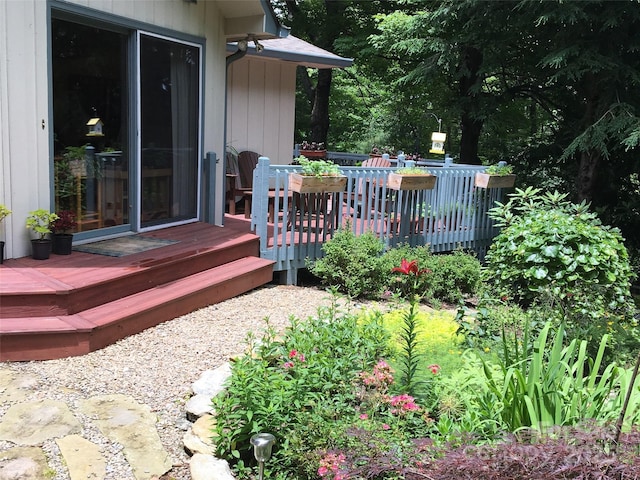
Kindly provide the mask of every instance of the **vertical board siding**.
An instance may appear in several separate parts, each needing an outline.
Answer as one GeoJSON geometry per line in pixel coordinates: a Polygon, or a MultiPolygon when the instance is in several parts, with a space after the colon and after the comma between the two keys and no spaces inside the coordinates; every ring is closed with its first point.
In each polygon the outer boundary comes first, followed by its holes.
{"type": "Polygon", "coordinates": [[[289,165],[273,165],[263,156],[254,172],[253,199],[251,217],[252,228],[260,238],[261,256],[275,261],[274,271],[285,272],[287,283],[295,283],[298,269],[323,255],[322,245],[329,240],[338,228],[351,228],[356,235],[372,232],[382,239],[387,248],[405,244],[415,246],[428,244],[433,252],[445,252],[461,248],[474,250],[482,257],[497,230],[486,211],[503,198],[503,189],[479,189],[474,186],[475,173],[485,169],[479,166],[455,165],[444,167],[426,167],[427,171],[437,177],[435,188],[428,190],[398,191],[387,188],[386,177],[396,168],[362,167],[341,167],[341,173],[347,177],[347,185],[344,191],[336,193],[308,194],[298,195],[289,189],[289,173],[298,171],[300,167],[289,165]]]}
{"type": "Polygon", "coordinates": [[[228,78],[227,135],[227,143],[239,151],[246,150],[255,151],[272,159],[272,163],[290,163],[292,150],[295,112],[295,65],[244,57],[230,65],[228,78]]]}

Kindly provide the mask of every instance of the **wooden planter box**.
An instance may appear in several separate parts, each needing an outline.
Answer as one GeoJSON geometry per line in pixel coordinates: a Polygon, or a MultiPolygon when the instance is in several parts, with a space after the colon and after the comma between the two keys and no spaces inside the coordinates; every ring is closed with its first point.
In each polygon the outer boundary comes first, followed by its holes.
{"type": "Polygon", "coordinates": [[[336,176],[322,176],[320,177],[307,175],[303,175],[296,173],[289,173],[289,188],[293,191],[299,193],[311,193],[334,192],[339,192],[344,190],[346,185],[347,177],[342,175],[336,176]]]}
{"type": "Polygon", "coordinates": [[[391,189],[398,190],[429,190],[434,188],[436,181],[436,176],[429,174],[401,174],[393,172],[389,174],[387,186],[391,189]]]}
{"type": "Polygon", "coordinates": [[[307,158],[325,158],[326,156],[327,151],[325,150],[301,150],[300,149],[299,154],[304,156],[307,158]]]}
{"type": "Polygon", "coordinates": [[[475,186],[481,188],[509,188],[514,186],[515,182],[516,174],[503,175],[487,174],[488,173],[477,172],[475,178],[475,186]]]}

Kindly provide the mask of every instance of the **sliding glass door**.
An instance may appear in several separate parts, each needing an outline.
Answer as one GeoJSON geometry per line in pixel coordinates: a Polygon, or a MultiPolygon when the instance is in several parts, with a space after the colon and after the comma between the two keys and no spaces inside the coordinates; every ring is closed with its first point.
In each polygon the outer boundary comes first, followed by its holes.
{"type": "Polygon", "coordinates": [[[198,219],[200,169],[201,45],[110,24],[103,19],[99,20],[53,12],[51,24],[53,91],[53,175],[55,210],[71,210],[77,217],[79,238],[97,237],[121,232],[151,229],[198,219]]]}
{"type": "Polygon", "coordinates": [[[170,222],[178,222],[196,218],[199,194],[199,134],[200,86],[200,50],[198,46],[181,43],[161,37],[139,34],[140,56],[140,84],[139,95],[140,117],[140,224],[143,229],[170,222]]]}

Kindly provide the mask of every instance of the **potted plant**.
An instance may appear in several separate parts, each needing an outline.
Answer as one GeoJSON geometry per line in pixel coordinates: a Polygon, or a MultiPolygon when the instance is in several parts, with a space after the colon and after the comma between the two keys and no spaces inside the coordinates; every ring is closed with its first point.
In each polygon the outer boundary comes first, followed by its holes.
{"type": "Polygon", "coordinates": [[[77,225],[75,213],[69,210],[64,210],[57,213],[58,218],[53,221],[50,226],[50,229],[52,233],[52,250],[54,254],[63,255],[67,255],[71,254],[72,250],[73,235],[72,231],[77,225]]]}
{"type": "Polygon", "coordinates": [[[424,168],[412,166],[413,167],[402,167],[389,174],[387,184],[388,188],[395,190],[429,190],[434,188],[436,181],[436,176],[432,175],[424,168]]]}
{"type": "Polygon", "coordinates": [[[313,142],[303,141],[300,145],[300,155],[309,158],[326,158],[326,148],[324,143],[320,142],[313,142]]]}
{"type": "Polygon", "coordinates": [[[31,240],[32,246],[32,258],[39,260],[44,260],[49,258],[51,251],[51,239],[46,236],[51,233],[50,224],[58,218],[57,214],[49,212],[48,210],[42,209],[38,209],[29,212],[26,222],[26,227],[31,230],[37,237],[31,240]]]}
{"type": "Polygon", "coordinates": [[[477,172],[475,178],[475,186],[481,188],[509,188],[514,186],[515,182],[515,174],[513,174],[513,166],[505,163],[507,162],[500,162],[497,164],[488,166],[484,172],[477,172]]]}
{"type": "Polygon", "coordinates": [[[289,173],[289,184],[292,191],[299,193],[307,193],[338,192],[345,189],[347,177],[340,174],[339,166],[329,161],[323,160],[311,160],[302,155],[296,159],[296,163],[302,166],[301,173],[289,173]]]}
{"type": "MultiPolygon", "coordinates": [[[[4,219],[5,218],[9,215],[11,214],[11,210],[10,210],[4,205],[0,204],[0,225],[4,219]]],[[[0,240],[0,264],[2,264],[4,260],[4,252],[5,242],[2,240],[0,240]]]]}

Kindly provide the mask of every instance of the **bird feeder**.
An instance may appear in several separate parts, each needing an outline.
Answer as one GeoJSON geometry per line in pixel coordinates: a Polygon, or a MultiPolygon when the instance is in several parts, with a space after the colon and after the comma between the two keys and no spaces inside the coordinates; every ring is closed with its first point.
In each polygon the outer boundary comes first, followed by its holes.
{"type": "Polygon", "coordinates": [[[446,133],[438,132],[433,132],[431,137],[432,141],[432,147],[429,151],[430,153],[443,154],[445,153],[444,148],[444,144],[446,140],[446,133]]]}
{"type": "Polygon", "coordinates": [[[103,131],[103,127],[104,125],[101,119],[97,117],[92,118],[87,122],[88,132],[85,136],[92,137],[100,137],[104,136],[103,131]]]}

